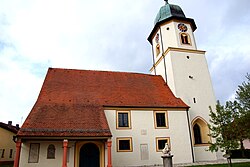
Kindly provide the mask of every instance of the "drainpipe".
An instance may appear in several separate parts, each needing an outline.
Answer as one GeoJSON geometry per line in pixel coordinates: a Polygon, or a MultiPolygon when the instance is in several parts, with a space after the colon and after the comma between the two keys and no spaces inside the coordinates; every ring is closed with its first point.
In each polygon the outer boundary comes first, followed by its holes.
{"type": "Polygon", "coordinates": [[[153,42],[152,43],[152,48],[153,62],[153,66],[154,74],[156,75],[155,61],[154,55],[155,57],[154,53],[154,49],[153,42]]]}
{"type": "Polygon", "coordinates": [[[107,141],[108,155],[108,162],[107,167],[112,167],[112,162],[111,151],[112,141],[110,140],[107,141]]]}
{"type": "Polygon", "coordinates": [[[190,109],[187,109],[186,112],[187,114],[188,126],[190,138],[190,142],[191,146],[190,144],[191,148],[192,158],[193,164],[195,162],[194,155],[193,145],[191,132],[190,127],[191,129],[190,123],[188,111],[190,109]]]}
{"type": "Polygon", "coordinates": [[[17,140],[19,141],[16,141],[16,151],[14,163],[14,167],[19,167],[20,154],[21,150],[21,144],[22,144],[21,140],[17,140]]]}
{"type": "Polygon", "coordinates": [[[163,44],[162,31],[160,25],[159,27],[160,33],[162,48],[162,54],[164,62],[164,67],[165,71],[164,69],[165,73],[165,78],[166,80],[165,81],[167,85],[167,75],[166,66],[166,62],[164,52],[165,52],[163,44]]]}
{"type": "Polygon", "coordinates": [[[68,140],[66,139],[64,139],[63,144],[63,162],[62,167],[67,167],[67,154],[68,140]]]}

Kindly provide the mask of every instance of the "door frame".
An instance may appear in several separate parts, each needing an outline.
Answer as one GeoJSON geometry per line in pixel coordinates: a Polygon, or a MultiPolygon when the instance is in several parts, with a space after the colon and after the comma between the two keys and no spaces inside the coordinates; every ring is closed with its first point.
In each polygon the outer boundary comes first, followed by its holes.
{"type": "Polygon", "coordinates": [[[76,142],[75,149],[76,147],[75,152],[75,167],[79,167],[79,166],[80,150],[82,146],[89,143],[93,143],[94,144],[98,147],[99,151],[99,155],[100,159],[99,158],[100,166],[100,167],[104,167],[105,161],[105,144],[103,142],[99,141],[79,141],[81,142],[76,142]]]}

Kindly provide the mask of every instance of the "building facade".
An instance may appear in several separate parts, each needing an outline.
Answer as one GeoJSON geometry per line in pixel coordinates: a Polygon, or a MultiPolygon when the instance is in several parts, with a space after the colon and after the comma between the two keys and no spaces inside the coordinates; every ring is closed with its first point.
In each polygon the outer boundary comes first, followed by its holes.
{"type": "Polygon", "coordinates": [[[54,166],[82,167],[89,166],[131,166],[158,165],[162,163],[161,154],[166,142],[168,142],[174,155],[174,163],[192,163],[192,146],[191,144],[188,117],[187,113],[189,108],[181,99],[175,97],[161,76],[156,76],[145,74],[118,72],[75,70],[50,68],[48,72],[39,95],[37,101],[31,111],[18,134],[16,161],[15,167],[54,166]]]}
{"type": "Polygon", "coordinates": [[[153,60],[152,74],[81,70],[49,68],[38,98],[17,136],[16,149],[17,150],[14,167],[39,167],[48,166],[55,167],[59,166],[68,167],[114,167],[158,165],[162,164],[162,150],[167,142],[171,148],[174,163],[191,163],[195,161],[206,161],[219,159],[217,155],[206,151],[212,139],[208,135],[209,106],[215,108],[215,98],[205,56],[205,52],[197,49],[193,32],[197,29],[194,20],[186,17],[179,6],[169,4],[167,0],[165,5],[161,8],[156,18],[153,29],[148,38],[152,46],[153,60]]]}
{"type": "Polygon", "coordinates": [[[0,137],[1,135],[0,142],[0,165],[5,164],[11,164],[14,162],[15,152],[15,145],[14,138],[12,137],[16,136],[17,133],[19,129],[19,125],[14,126],[12,125],[12,121],[9,121],[8,124],[7,124],[0,122],[0,137]]]}

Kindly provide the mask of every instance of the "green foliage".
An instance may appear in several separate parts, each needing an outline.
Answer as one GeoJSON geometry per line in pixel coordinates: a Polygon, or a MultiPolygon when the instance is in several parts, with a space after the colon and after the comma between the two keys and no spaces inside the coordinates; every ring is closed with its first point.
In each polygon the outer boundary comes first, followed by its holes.
{"type": "Polygon", "coordinates": [[[247,74],[246,77],[247,81],[245,81],[241,84],[243,85],[238,86],[238,90],[236,92],[236,98],[237,100],[241,105],[244,110],[244,111],[249,112],[250,108],[250,74],[247,74]]]}
{"type": "Polygon", "coordinates": [[[245,149],[244,148],[242,143],[244,139],[250,139],[250,75],[248,74],[246,75],[247,81],[242,82],[242,85],[239,85],[236,92],[236,96],[234,101],[227,101],[225,106],[221,105],[218,100],[216,107],[216,111],[214,113],[210,106],[210,123],[209,128],[211,132],[210,136],[215,139],[215,143],[214,141],[209,148],[210,151],[217,151],[220,149],[223,151],[231,152],[230,151],[238,148],[240,143],[241,149],[245,149]]]}
{"type": "Polygon", "coordinates": [[[245,139],[250,138],[250,74],[247,74],[246,77],[247,81],[245,81],[241,84],[243,85],[238,86],[238,88],[236,92],[236,99],[239,104],[240,115],[238,119],[237,120],[238,125],[239,123],[239,128],[241,128],[241,132],[242,131],[240,135],[241,135],[243,139],[245,139]]]}
{"type": "Polygon", "coordinates": [[[210,120],[211,124],[209,124],[209,128],[211,131],[210,136],[215,139],[215,142],[211,143],[210,148],[209,146],[209,151],[216,152],[220,149],[223,151],[226,151],[238,148],[239,144],[238,141],[232,138],[233,132],[232,134],[233,124],[232,126],[233,118],[232,116],[234,111],[229,109],[233,106],[232,105],[231,103],[226,104],[226,107],[222,106],[218,101],[216,106],[216,110],[217,111],[213,112],[210,106],[210,120]]]}

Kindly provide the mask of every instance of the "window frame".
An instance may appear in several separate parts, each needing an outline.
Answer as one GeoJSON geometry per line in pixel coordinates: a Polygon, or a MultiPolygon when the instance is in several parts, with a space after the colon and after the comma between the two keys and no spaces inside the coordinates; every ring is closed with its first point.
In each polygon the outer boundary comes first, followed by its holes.
{"type": "Polygon", "coordinates": [[[9,156],[9,158],[13,158],[13,149],[10,149],[9,156]]]}
{"type": "Polygon", "coordinates": [[[167,140],[167,142],[169,146],[169,147],[171,151],[171,148],[170,137],[156,137],[156,152],[162,152],[163,149],[159,149],[159,146],[158,141],[161,140],[167,140]]]}
{"type": "Polygon", "coordinates": [[[183,45],[188,45],[192,46],[192,44],[191,39],[189,34],[184,32],[181,32],[180,35],[180,43],[183,45]],[[184,36],[186,36],[186,40],[188,40],[186,42],[188,43],[184,43],[183,40],[184,36]]]}
{"type": "Polygon", "coordinates": [[[133,146],[132,141],[132,137],[119,137],[117,138],[116,138],[117,152],[133,152],[133,146]],[[123,141],[128,140],[129,141],[130,149],[126,150],[120,150],[119,147],[119,141],[121,141],[122,139],[123,141]]]}
{"type": "Polygon", "coordinates": [[[1,153],[0,158],[4,158],[5,150],[6,149],[0,149],[1,150],[0,153],[1,153]]]}
{"type": "Polygon", "coordinates": [[[191,124],[192,124],[192,142],[193,146],[197,147],[202,146],[209,146],[212,140],[211,136],[207,135],[210,134],[210,130],[208,126],[208,124],[206,120],[199,116],[198,116],[194,118],[191,124]],[[195,126],[196,124],[199,128],[200,132],[200,136],[194,136],[198,134],[196,133],[195,132],[195,126]],[[200,138],[201,139],[201,143],[196,143],[196,138],[200,138]]]}
{"type": "Polygon", "coordinates": [[[202,144],[203,144],[202,139],[201,128],[199,124],[197,123],[195,123],[193,127],[194,137],[194,143],[195,145],[202,144]]]}
{"type": "Polygon", "coordinates": [[[154,123],[155,129],[168,129],[169,128],[168,123],[168,112],[166,111],[154,111],[154,123]],[[157,121],[157,115],[158,113],[163,114],[165,114],[165,126],[158,126],[157,121]]]}
{"type": "Polygon", "coordinates": [[[116,129],[124,130],[125,129],[131,129],[131,111],[124,111],[120,110],[116,112],[116,129]],[[119,114],[122,113],[128,114],[128,127],[125,127],[119,126],[119,114]]]}
{"type": "Polygon", "coordinates": [[[47,148],[47,159],[55,159],[56,148],[54,144],[49,144],[47,148]],[[52,155],[52,153],[48,152],[53,150],[53,156],[51,156],[52,155]],[[51,146],[51,147],[50,147],[51,146]],[[50,155],[51,154],[51,155],[50,155]],[[50,156],[49,155],[50,155],[50,156]]]}
{"type": "Polygon", "coordinates": [[[159,56],[161,52],[160,45],[161,44],[157,43],[155,48],[156,56],[157,58],[159,56]]]}

